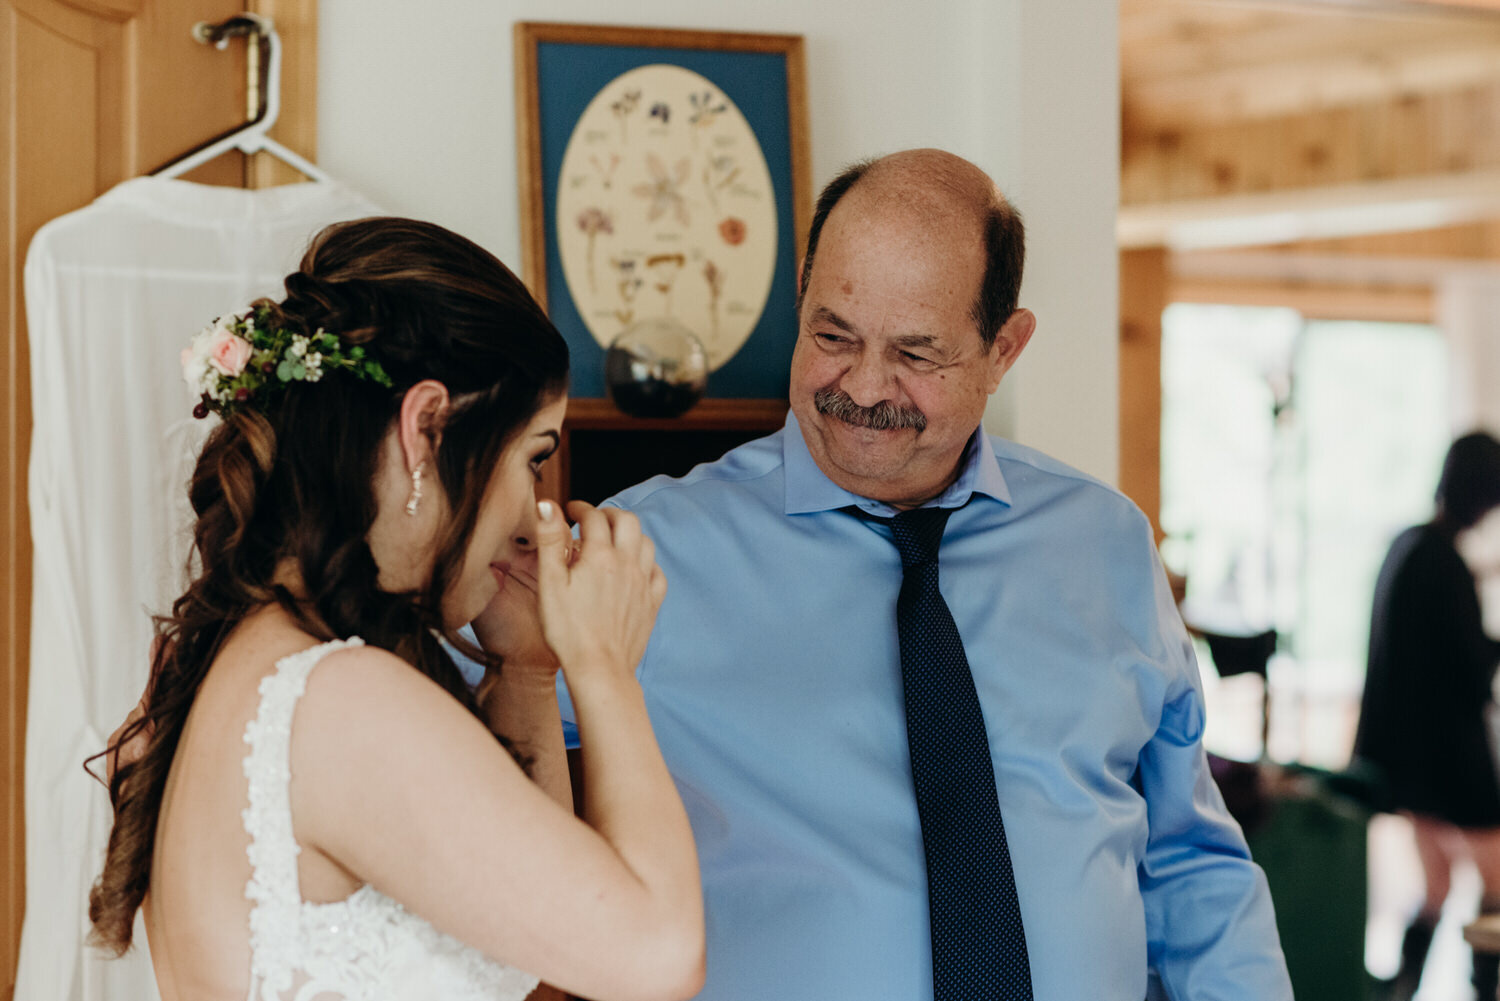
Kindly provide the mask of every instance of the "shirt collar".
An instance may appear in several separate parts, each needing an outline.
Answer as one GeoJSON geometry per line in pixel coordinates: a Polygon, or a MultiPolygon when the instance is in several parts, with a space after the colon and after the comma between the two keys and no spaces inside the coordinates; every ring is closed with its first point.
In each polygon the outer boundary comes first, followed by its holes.
{"type": "MultiPolygon", "coordinates": [[[[789,412],[782,440],[786,487],[785,509],[787,514],[804,514],[855,506],[867,513],[882,517],[893,517],[898,511],[889,505],[845,490],[826,476],[811,455],[795,415],[789,412]]],[[[1007,506],[1011,506],[1011,497],[993,449],[988,446],[982,429],[976,429],[966,447],[959,474],[954,483],[925,506],[955,508],[965,506],[975,494],[986,496],[1007,506]]]]}

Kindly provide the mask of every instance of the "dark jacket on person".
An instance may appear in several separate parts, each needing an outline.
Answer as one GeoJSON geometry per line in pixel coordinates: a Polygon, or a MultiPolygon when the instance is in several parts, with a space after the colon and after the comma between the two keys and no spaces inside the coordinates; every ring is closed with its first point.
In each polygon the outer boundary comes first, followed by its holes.
{"type": "Polygon", "coordinates": [[[1373,607],[1366,679],[1354,755],[1383,773],[1392,806],[1470,827],[1500,826],[1500,788],[1486,715],[1500,647],[1484,633],[1475,579],[1455,547],[1453,533],[1437,522],[1406,529],[1393,543],[1378,576],[1373,607]]]}

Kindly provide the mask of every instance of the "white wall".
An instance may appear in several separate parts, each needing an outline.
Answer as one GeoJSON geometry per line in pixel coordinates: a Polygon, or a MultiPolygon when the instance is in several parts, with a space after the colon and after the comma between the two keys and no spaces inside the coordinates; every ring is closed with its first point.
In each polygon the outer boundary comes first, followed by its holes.
{"type": "Polygon", "coordinates": [[[728,4],[688,0],[639,0],[626,6],[591,0],[546,3],[536,0],[321,0],[319,33],[319,161],[324,167],[395,213],[431,219],[471,237],[520,270],[511,26],[517,20],[550,20],[795,33],[805,35],[814,187],[820,187],[850,160],[909,147],[938,146],[967,157],[993,174],[1029,223],[1030,251],[1023,300],[1041,318],[1038,333],[992,405],[987,425],[1113,482],[1117,463],[1116,257],[1113,232],[1118,186],[1118,105],[1117,10],[1110,0],[866,0],[856,3],[780,0],[728,4]]]}

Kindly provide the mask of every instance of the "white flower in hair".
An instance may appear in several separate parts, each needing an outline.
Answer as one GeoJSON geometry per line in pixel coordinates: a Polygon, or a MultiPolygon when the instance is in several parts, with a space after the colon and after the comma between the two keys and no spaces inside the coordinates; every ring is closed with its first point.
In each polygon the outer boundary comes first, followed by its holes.
{"type": "Polygon", "coordinates": [[[325,365],[344,370],[354,377],[390,388],[392,380],[377,360],[368,357],[361,345],[345,346],[337,336],[319,328],[311,337],[269,325],[270,312],[262,306],[260,311],[222,317],[196,335],[180,355],[185,381],[201,398],[193,412],[200,418],[215,410],[225,414],[265,397],[293,382],[319,382],[326,373],[325,365]]]}

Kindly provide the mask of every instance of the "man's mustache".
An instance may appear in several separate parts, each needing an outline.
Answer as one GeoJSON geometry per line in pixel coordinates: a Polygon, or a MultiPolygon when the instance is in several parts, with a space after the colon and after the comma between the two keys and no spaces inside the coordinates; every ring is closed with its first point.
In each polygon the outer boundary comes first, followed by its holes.
{"type": "Polygon", "coordinates": [[[890,401],[882,401],[870,407],[859,406],[845,391],[834,388],[826,388],[816,392],[814,396],[815,409],[822,415],[840,420],[853,426],[879,430],[913,429],[920,433],[925,430],[928,422],[924,414],[914,408],[898,406],[890,401]]]}

